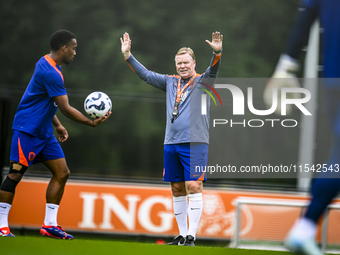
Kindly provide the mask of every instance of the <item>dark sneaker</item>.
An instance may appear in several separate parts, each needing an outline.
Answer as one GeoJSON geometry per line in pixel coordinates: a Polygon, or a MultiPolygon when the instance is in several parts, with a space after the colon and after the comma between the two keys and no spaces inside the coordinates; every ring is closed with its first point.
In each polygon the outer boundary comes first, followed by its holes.
{"type": "Polygon", "coordinates": [[[185,242],[185,238],[183,236],[179,235],[175,237],[171,242],[167,243],[167,245],[176,245],[183,246],[184,242],[185,242]]]}
{"type": "Polygon", "coordinates": [[[16,237],[10,232],[10,228],[6,227],[2,227],[4,228],[0,228],[0,236],[9,237],[16,237]]]}
{"type": "Polygon", "coordinates": [[[40,228],[40,233],[43,235],[54,238],[61,239],[74,239],[74,237],[72,235],[68,234],[64,231],[64,229],[59,226],[46,226],[44,223],[41,229],[40,228]]]}
{"type": "Polygon", "coordinates": [[[195,246],[194,240],[195,241],[194,237],[191,235],[187,235],[185,239],[184,246],[195,246]]]}

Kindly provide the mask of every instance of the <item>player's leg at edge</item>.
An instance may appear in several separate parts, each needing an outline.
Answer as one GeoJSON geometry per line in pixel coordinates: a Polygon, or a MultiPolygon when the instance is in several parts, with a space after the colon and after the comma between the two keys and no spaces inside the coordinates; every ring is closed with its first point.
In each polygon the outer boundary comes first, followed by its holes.
{"type": "Polygon", "coordinates": [[[0,236],[7,237],[15,237],[10,231],[8,224],[8,217],[14,197],[16,187],[21,180],[28,167],[13,161],[10,161],[10,167],[9,172],[2,184],[0,188],[0,236]]]}
{"type": "MultiPolygon", "coordinates": [[[[335,172],[331,171],[327,171],[320,174],[315,180],[312,186],[311,192],[312,198],[305,214],[301,219],[298,219],[292,228],[285,242],[285,246],[292,252],[298,252],[309,255],[322,255],[323,253],[317,244],[315,240],[317,229],[317,225],[322,215],[327,207],[337,195],[340,190],[340,180],[335,172]]],[[[340,140],[338,137],[336,142],[337,149],[333,150],[332,155],[328,163],[330,165],[334,165],[339,157],[338,154],[340,146],[340,140]]]]}

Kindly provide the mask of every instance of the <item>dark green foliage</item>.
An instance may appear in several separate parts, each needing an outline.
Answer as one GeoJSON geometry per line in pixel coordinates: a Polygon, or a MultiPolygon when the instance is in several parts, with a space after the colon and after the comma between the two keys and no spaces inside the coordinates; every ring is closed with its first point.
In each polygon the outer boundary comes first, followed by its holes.
{"type": "MultiPolygon", "coordinates": [[[[161,0],[135,1],[85,0],[81,1],[69,0],[50,1],[38,0],[32,1],[12,0],[1,2],[0,7],[1,41],[0,39],[1,69],[0,84],[11,95],[13,102],[13,114],[23,92],[33,72],[35,63],[40,57],[49,52],[49,37],[56,29],[68,29],[76,35],[78,40],[77,56],[70,65],[62,67],[71,105],[83,112],[83,101],[90,92],[98,90],[107,93],[113,101],[113,114],[106,124],[94,129],[78,124],[66,118],[59,111],[57,115],[69,132],[70,139],[62,145],[72,173],[78,173],[119,176],[141,176],[161,179],[163,166],[163,145],[165,122],[165,98],[164,93],[146,84],[133,73],[125,62],[120,50],[120,38],[124,32],[129,32],[132,40],[132,51],[138,60],[151,70],[161,73],[175,74],[174,55],[180,47],[187,46],[194,50],[197,61],[197,73],[203,73],[210,63],[212,50],[204,40],[211,39],[211,32],[220,31],[224,36],[224,50],[219,77],[269,77],[283,48],[287,34],[293,21],[298,0],[212,0],[208,1],[180,0],[167,1],[161,0]]],[[[263,134],[259,134],[258,139],[250,140],[248,146],[256,146],[263,134]]],[[[284,146],[292,146],[285,138],[284,146]]],[[[262,143],[261,150],[267,150],[262,143]]],[[[248,161],[253,163],[251,154],[248,161]]],[[[261,157],[260,153],[255,153],[256,157],[261,157]]]]}

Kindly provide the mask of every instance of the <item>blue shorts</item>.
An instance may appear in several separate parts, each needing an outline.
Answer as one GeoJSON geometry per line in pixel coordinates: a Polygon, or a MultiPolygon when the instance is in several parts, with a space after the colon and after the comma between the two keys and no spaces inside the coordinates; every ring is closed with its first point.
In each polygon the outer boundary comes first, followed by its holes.
{"type": "Polygon", "coordinates": [[[39,162],[61,158],[65,158],[64,154],[60,145],[55,136],[45,139],[29,135],[29,134],[15,130],[13,130],[13,134],[11,148],[10,160],[17,162],[23,165],[28,167],[34,164],[39,162]]]}
{"type": "Polygon", "coordinates": [[[183,144],[164,145],[164,164],[163,181],[172,182],[194,181],[197,180],[206,181],[207,178],[205,172],[203,172],[207,164],[208,158],[208,144],[202,143],[185,143],[183,144]]]}

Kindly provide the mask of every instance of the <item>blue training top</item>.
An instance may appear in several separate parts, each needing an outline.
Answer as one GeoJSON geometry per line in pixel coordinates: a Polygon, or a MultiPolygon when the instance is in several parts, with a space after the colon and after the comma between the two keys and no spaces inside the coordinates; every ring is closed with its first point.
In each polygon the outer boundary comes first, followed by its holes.
{"type": "MultiPolygon", "coordinates": [[[[324,68],[323,77],[328,78],[340,78],[340,1],[336,0],[302,0],[302,10],[299,12],[296,23],[287,44],[286,50],[285,52],[292,57],[296,58],[301,49],[305,44],[308,39],[309,30],[311,25],[317,17],[319,17],[321,26],[323,30],[322,34],[322,57],[324,68]]],[[[325,86],[334,86],[339,87],[340,84],[334,83],[329,80],[325,86]]]]}
{"type": "Polygon", "coordinates": [[[53,136],[53,131],[52,120],[58,108],[53,99],[53,97],[59,96],[67,94],[64,85],[64,80],[61,71],[61,67],[57,65],[55,61],[47,55],[44,55],[37,63],[32,77],[20,102],[14,118],[12,129],[24,132],[36,137],[47,138],[53,136]]]}
{"type": "Polygon", "coordinates": [[[336,0],[305,0],[305,6],[317,10],[321,25],[323,29],[322,38],[322,48],[324,63],[324,78],[333,78],[340,77],[340,1],[336,0]]]}
{"type": "MultiPolygon", "coordinates": [[[[166,92],[166,127],[164,144],[176,144],[194,142],[204,143],[209,144],[209,123],[210,119],[209,114],[210,100],[207,100],[207,115],[201,115],[201,100],[202,94],[206,94],[205,90],[210,91],[209,86],[205,85],[208,83],[211,87],[212,81],[203,78],[211,78],[215,79],[217,76],[220,64],[220,59],[221,55],[217,56],[214,54],[210,65],[204,74],[196,76],[191,84],[183,92],[178,109],[179,113],[172,124],[171,122],[172,114],[174,107],[177,94],[177,86],[180,76],[176,75],[164,75],[148,70],[131,55],[126,60],[133,71],[143,80],[147,83],[166,92]]],[[[181,90],[190,79],[181,80],[181,90]]]]}

